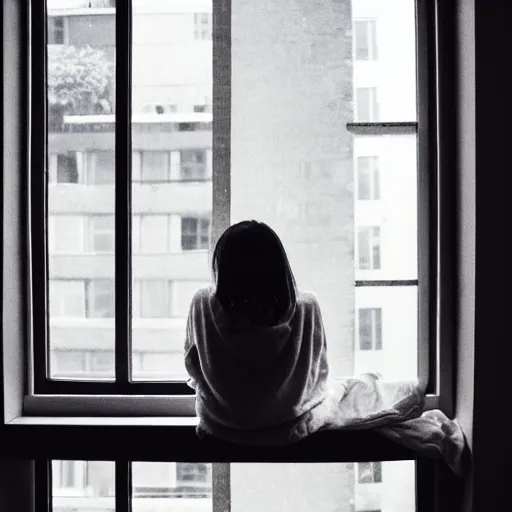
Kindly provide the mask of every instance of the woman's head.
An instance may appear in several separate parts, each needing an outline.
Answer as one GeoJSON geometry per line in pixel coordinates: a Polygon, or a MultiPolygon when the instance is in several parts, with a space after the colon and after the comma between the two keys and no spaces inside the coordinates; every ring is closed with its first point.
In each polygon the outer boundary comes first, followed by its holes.
{"type": "Polygon", "coordinates": [[[295,308],[297,291],[295,280],[284,248],[277,234],[265,223],[252,220],[237,223],[226,230],[217,242],[213,255],[212,264],[216,290],[215,294],[228,316],[256,316],[265,323],[274,323],[288,311],[295,308]]]}

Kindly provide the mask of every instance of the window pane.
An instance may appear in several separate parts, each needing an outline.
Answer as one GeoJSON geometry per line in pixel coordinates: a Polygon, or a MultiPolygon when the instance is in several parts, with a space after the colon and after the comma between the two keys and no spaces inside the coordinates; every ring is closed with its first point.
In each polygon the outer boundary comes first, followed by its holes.
{"type": "Polygon", "coordinates": [[[366,286],[355,288],[355,309],[356,313],[355,350],[353,355],[354,373],[377,372],[395,379],[416,379],[418,369],[417,364],[418,324],[417,315],[418,291],[416,286],[366,286]]]}
{"type": "MultiPolygon", "coordinates": [[[[59,370],[59,360],[63,353],[72,349],[86,355],[99,349],[114,351],[114,290],[111,284],[107,288],[90,283],[112,283],[114,278],[114,126],[115,112],[115,14],[110,10],[90,16],[83,13],[82,6],[74,0],[62,0],[48,3],[47,93],[48,211],[49,284],[50,366],[50,378],[64,378],[64,372],[59,370]]],[[[67,371],[68,378],[97,378],[87,363],[81,372],[67,371]]],[[[110,365],[109,372],[114,377],[114,365],[112,360],[103,367],[110,365]]]]}
{"type": "Polygon", "coordinates": [[[183,358],[185,325],[192,294],[188,289],[174,288],[174,282],[194,282],[199,287],[210,281],[209,255],[212,202],[211,164],[212,160],[212,77],[211,2],[201,2],[200,11],[196,2],[150,2],[139,0],[133,2],[132,133],[134,155],[132,172],[133,236],[133,288],[132,356],[133,379],[187,380],[183,358]],[[182,218],[193,219],[184,225],[182,218]]]}
{"type": "Polygon", "coordinates": [[[411,0],[391,0],[384,2],[360,0],[352,0],[351,7],[354,23],[352,41],[354,47],[353,88],[375,88],[379,106],[379,117],[373,120],[392,121],[416,121],[416,53],[415,2],[411,0]]]}
{"type": "Polygon", "coordinates": [[[206,512],[213,511],[212,492],[212,465],[208,463],[186,463],[132,462],[133,512],[152,510],[173,511],[185,510],[206,512]]]}
{"type": "MultiPolygon", "coordinates": [[[[378,24],[378,60],[359,61],[353,59],[353,21],[348,4],[324,1],[320,10],[317,4],[284,0],[277,9],[269,10],[262,4],[248,0],[232,0],[232,10],[231,173],[231,223],[253,218],[267,222],[281,238],[300,289],[316,291],[329,344],[329,363],[333,375],[347,376],[359,372],[358,360],[370,358],[374,370],[395,379],[395,370],[409,375],[416,370],[417,331],[396,334],[396,343],[403,343],[407,359],[403,359],[394,341],[389,341],[388,328],[394,333],[394,313],[416,324],[416,289],[389,292],[397,301],[364,305],[368,307],[382,307],[382,350],[357,350],[357,309],[359,289],[354,286],[355,280],[417,279],[417,140],[415,135],[395,135],[355,136],[346,129],[346,124],[355,120],[416,121],[415,36],[415,4],[413,0],[392,0],[388,2],[352,1],[353,19],[376,19],[378,24]],[[371,174],[366,180],[367,195],[375,200],[358,200],[355,168],[359,157],[378,158],[379,180],[371,174]]],[[[381,293],[376,287],[367,294],[381,293]]],[[[373,160],[367,164],[372,171],[373,160]]]]}
{"type": "Polygon", "coordinates": [[[52,477],[52,512],[100,512],[115,512],[115,462],[105,461],[54,460],[53,460],[51,465],[52,477]]]}
{"type": "Polygon", "coordinates": [[[416,511],[415,472],[415,461],[391,461],[390,462],[350,463],[231,463],[231,510],[276,512],[345,511],[383,511],[412,512],[416,511]]]}
{"type": "MultiPolygon", "coordinates": [[[[355,278],[359,280],[377,279],[382,280],[417,279],[418,258],[417,165],[417,138],[413,135],[380,135],[378,136],[356,136],[352,139],[354,155],[355,174],[354,176],[356,193],[353,206],[355,230],[366,241],[356,239],[356,243],[361,242],[363,251],[359,256],[364,256],[364,261],[356,260],[355,278]]],[[[357,247],[354,256],[358,256],[357,247]]]]}

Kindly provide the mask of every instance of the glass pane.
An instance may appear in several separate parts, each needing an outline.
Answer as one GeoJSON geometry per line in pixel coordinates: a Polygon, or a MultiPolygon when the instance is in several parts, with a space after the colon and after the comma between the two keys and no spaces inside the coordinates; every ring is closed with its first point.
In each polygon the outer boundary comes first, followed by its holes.
{"type": "MultiPolygon", "coordinates": [[[[358,109],[365,109],[361,115],[371,120],[416,121],[415,40],[415,4],[413,0],[393,0],[386,2],[353,0],[351,20],[349,4],[325,1],[320,10],[317,4],[284,0],[277,9],[267,9],[267,5],[247,0],[232,0],[231,174],[231,223],[253,218],[267,222],[282,239],[300,289],[315,291],[321,308],[328,342],[331,373],[344,377],[359,371],[354,343],[357,325],[354,305],[359,300],[354,280],[417,279],[417,141],[415,135],[377,136],[354,136],[345,127],[356,118],[358,109]],[[376,26],[367,33],[378,33],[376,59],[360,61],[353,58],[354,19],[374,19],[376,26]],[[357,162],[360,157],[371,157],[367,164],[366,191],[360,201],[357,194],[357,162]]],[[[388,329],[393,322],[387,321],[387,302],[382,311],[382,348],[379,352],[379,372],[391,377],[383,369],[408,373],[416,369],[417,331],[396,337],[406,345],[407,359],[402,359],[399,351],[388,355],[388,329]]],[[[406,301],[397,306],[402,315],[416,321],[416,300],[410,300],[410,290],[405,290],[406,301]]]]}
{"type": "Polygon", "coordinates": [[[388,461],[384,462],[352,463],[231,463],[231,511],[256,512],[309,512],[313,510],[339,512],[378,512],[382,511],[405,512],[416,512],[415,473],[415,461],[388,461]]]}
{"type": "Polygon", "coordinates": [[[208,463],[191,463],[181,462],[177,463],[139,462],[132,462],[133,512],[144,512],[150,510],[168,511],[213,512],[212,492],[212,465],[208,463]]]}
{"type": "MultiPolygon", "coordinates": [[[[96,374],[88,363],[78,372],[62,363],[62,355],[71,350],[77,351],[85,357],[98,351],[114,351],[114,228],[113,224],[114,204],[115,50],[115,14],[111,8],[88,14],[84,7],[94,6],[95,2],[78,2],[74,0],[48,0],[47,26],[48,30],[47,95],[48,107],[47,130],[48,151],[47,170],[48,181],[49,312],[50,336],[50,378],[97,379],[114,379],[114,361],[106,362],[103,366],[104,371],[96,374]]],[[[105,2],[95,7],[111,7],[113,2],[105,2]]]]}
{"type": "MultiPolygon", "coordinates": [[[[376,372],[393,379],[415,379],[418,371],[418,320],[417,316],[418,298],[418,290],[416,286],[368,286],[355,288],[355,297],[356,327],[354,335],[354,350],[353,355],[354,373],[376,372]]],[[[349,348],[345,346],[345,353],[349,348]]]]}
{"type": "Polygon", "coordinates": [[[57,460],[53,460],[51,465],[52,471],[52,512],[115,512],[115,462],[103,461],[57,460]]]}
{"type": "Polygon", "coordinates": [[[144,0],[133,0],[133,6],[132,135],[134,155],[132,171],[133,225],[133,320],[132,324],[133,348],[132,366],[134,379],[187,380],[183,357],[185,325],[191,299],[196,290],[210,282],[209,256],[212,206],[212,115],[211,111],[212,79],[211,1],[197,3],[177,2],[148,2],[144,0]],[[174,286],[174,282],[187,283],[186,287],[174,286]]]}
{"type": "MultiPolygon", "coordinates": [[[[418,220],[417,139],[416,135],[379,135],[377,136],[354,136],[352,140],[354,179],[349,188],[353,193],[353,224],[358,233],[364,232],[368,245],[365,250],[373,257],[366,266],[360,260],[354,271],[357,280],[406,280],[417,279],[418,273],[418,220]],[[362,186],[363,181],[367,182],[362,186]]],[[[355,254],[358,255],[358,247],[354,247],[355,254]]]]}

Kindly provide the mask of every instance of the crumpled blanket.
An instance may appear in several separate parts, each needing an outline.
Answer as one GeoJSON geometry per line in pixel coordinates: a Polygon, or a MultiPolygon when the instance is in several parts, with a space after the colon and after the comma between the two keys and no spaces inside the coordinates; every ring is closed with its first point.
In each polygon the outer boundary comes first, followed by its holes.
{"type": "Polygon", "coordinates": [[[373,429],[380,434],[426,457],[444,460],[457,476],[462,476],[464,472],[462,455],[466,444],[466,440],[460,425],[456,419],[451,420],[440,410],[424,411],[425,403],[425,394],[417,381],[397,382],[384,380],[378,373],[367,373],[356,377],[331,381],[330,392],[328,397],[311,418],[308,430],[313,431],[326,429],[363,430],[373,429]]]}

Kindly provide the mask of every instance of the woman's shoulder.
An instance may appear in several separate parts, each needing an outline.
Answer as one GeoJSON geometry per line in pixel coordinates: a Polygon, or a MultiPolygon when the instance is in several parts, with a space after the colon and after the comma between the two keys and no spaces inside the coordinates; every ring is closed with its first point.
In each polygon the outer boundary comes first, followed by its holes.
{"type": "Polygon", "coordinates": [[[304,290],[305,291],[298,291],[297,296],[297,305],[302,308],[306,311],[310,311],[315,313],[319,312],[320,308],[318,303],[317,298],[316,292],[304,290]]]}
{"type": "Polygon", "coordinates": [[[197,289],[193,297],[192,302],[196,302],[201,301],[208,300],[211,296],[213,292],[213,287],[211,286],[208,286],[197,289]]]}
{"type": "Polygon", "coordinates": [[[317,297],[316,292],[313,291],[301,290],[297,292],[297,302],[299,303],[310,304],[317,304],[317,297]]]}

